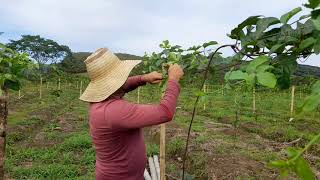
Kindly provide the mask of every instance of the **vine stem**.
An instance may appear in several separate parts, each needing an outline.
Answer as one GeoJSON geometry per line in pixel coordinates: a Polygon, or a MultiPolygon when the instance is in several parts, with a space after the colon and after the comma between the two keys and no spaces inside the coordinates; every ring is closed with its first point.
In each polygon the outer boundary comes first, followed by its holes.
{"type": "MultiPolygon", "coordinates": [[[[182,176],[182,180],[184,180],[185,174],[185,165],[187,157],[189,141],[190,137],[191,129],[194,119],[196,111],[197,105],[200,97],[199,94],[196,98],[193,108],[193,110],[191,120],[189,125],[187,138],[186,143],[185,150],[183,158],[183,163],[182,176]]],[[[226,44],[228,45],[223,45],[217,48],[211,56],[207,66],[205,70],[203,80],[199,89],[199,90],[203,90],[202,89],[207,79],[210,66],[216,53],[221,49],[227,47],[231,47],[233,50],[236,46],[236,44],[226,44]]]]}
{"type": "Polygon", "coordinates": [[[306,151],[314,144],[320,139],[320,133],[314,137],[303,149],[302,151],[301,151],[292,159],[289,161],[295,161],[300,157],[301,157],[304,152],[306,151]]]}

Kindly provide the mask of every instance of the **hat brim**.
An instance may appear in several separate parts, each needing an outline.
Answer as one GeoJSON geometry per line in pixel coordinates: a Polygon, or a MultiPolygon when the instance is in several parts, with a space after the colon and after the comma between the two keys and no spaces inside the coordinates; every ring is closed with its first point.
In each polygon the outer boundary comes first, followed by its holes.
{"type": "Polygon", "coordinates": [[[79,99],[83,101],[90,102],[100,102],[106,99],[107,98],[120,88],[126,81],[130,73],[135,66],[142,62],[141,60],[124,60],[126,61],[121,61],[117,67],[116,67],[109,73],[104,77],[103,77],[98,80],[89,83],[89,84],[86,89],[80,97],[79,99]]]}

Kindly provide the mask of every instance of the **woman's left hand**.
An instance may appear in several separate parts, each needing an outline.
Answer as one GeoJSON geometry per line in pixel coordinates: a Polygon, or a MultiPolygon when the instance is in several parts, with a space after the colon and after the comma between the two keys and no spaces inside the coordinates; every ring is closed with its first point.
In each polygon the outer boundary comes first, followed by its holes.
{"type": "Polygon", "coordinates": [[[146,82],[153,84],[160,83],[163,78],[162,74],[155,71],[147,74],[142,75],[143,80],[146,82]]]}

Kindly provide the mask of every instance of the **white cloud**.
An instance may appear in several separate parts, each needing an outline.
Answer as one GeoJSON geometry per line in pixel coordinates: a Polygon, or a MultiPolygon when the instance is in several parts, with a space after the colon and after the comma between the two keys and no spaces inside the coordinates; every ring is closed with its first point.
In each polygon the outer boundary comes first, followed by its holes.
{"type": "MultiPolygon", "coordinates": [[[[53,39],[61,43],[68,45],[75,51],[92,51],[98,47],[105,46],[117,51],[139,54],[152,51],[157,50],[159,43],[166,38],[175,43],[187,46],[210,40],[216,40],[220,42],[225,43],[230,41],[226,35],[229,31],[248,16],[260,14],[278,17],[285,12],[302,4],[302,0],[245,0],[241,1],[229,0],[178,0],[174,1],[166,0],[159,1],[137,0],[133,1],[127,0],[91,0],[89,1],[81,0],[0,0],[0,30],[4,29],[12,31],[22,32],[26,34],[39,34],[45,37],[53,39]]],[[[320,66],[320,63],[313,61],[320,66]]]]}

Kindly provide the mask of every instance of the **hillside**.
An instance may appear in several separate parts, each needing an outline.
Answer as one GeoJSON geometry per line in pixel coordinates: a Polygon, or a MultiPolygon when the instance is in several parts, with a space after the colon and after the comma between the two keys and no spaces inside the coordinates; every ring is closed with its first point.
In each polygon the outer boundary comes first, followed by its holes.
{"type": "MultiPolygon", "coordinates": [[[[60,64],[61,69],[64,71],[71,73],[81,73],[86,72],[86,68],[84,62],[84,60],[92,53],[88,52],[75,52],[72,57],[74,58],[65,58],[60,64]]],[[[143,58],[135,55],[134,55],[123,53],[115,53],[117,57],[118,57],[122,60],[138,60],[143,58]]]]}

